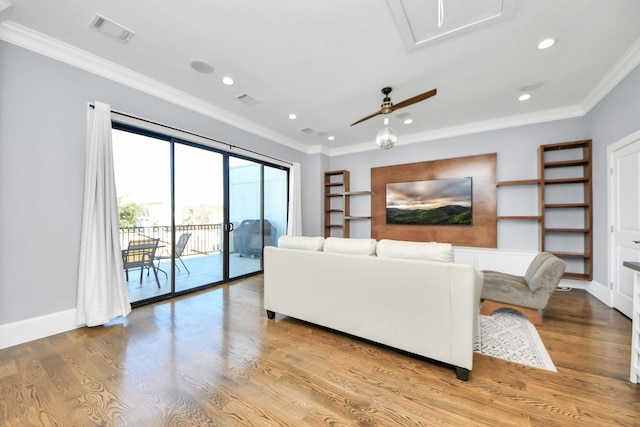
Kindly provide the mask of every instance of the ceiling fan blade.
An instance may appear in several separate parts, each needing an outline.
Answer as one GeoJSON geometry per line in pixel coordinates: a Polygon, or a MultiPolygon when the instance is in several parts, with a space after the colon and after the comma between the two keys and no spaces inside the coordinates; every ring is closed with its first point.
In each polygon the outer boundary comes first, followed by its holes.
{"type": "Polygon", "coordinates": [[[391,111],[395,111],[395,110],[403,108],[413,104],[427,99],[437,94],[437,89],[434,89],[419,95],[413,97],[396,104],[395,104],[390,107],[391,111]]]}
{"type": "Polygon", "coordinates": [[[361,119],[350,125],[353,126],[367,120],[376,116],[382,114],[382,110],[380,110],[376,112],[361,119]]]}

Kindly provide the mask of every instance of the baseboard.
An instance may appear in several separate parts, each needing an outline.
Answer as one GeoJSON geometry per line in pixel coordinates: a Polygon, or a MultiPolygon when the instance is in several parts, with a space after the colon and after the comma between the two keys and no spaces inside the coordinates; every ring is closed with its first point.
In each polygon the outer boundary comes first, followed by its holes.
{"type": "MultiPolygon", "coordinates": [[[[16,345],[75,329],[81,327],[76,324],[76,308],[7,324],[0,325],[0,349],[6,348],[16,345]]],[[[584,289],[607,305],[611,307],[609,289],[595,281],[590,282],[562,279],[559,285],[560,288],[584,289]]]]}
{"type": "Polygon", "coordinates": [[[590,282],[583,281],[579,280],[567,279],[561,279],[559,285],[558,283],[558,288],[571,289],[577,289],[586,290],[589,285],[590,282]]]}
{"type": "Polygon", "coordinates": [[[613,305],[611,299],[611,292],[609,288],[596,281],[588,282],[585,288],[585,290],[611,308],[613,305]]]}
{"type": "Polygon", "coordinates": [[[76,308],[59,312],[6,324],[0,325],[0,349],[7,348],[16,345],[68,331],[80,327],[76,323],[76,308]]]}
{"type": "Polygon", "coordinates": [[[586,291],[608,306],[612,308],[610,293],[609,289],[605,286],[596,281],[586,281],[576,280],[562,279],[559,284],[557,288],[572,289],[581,289],[586,291]]]}

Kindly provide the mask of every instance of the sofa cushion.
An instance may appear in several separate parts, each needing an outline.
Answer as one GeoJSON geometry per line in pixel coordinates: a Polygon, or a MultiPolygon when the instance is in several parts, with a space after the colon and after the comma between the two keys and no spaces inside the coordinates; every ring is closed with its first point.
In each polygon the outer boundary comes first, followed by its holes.
{"type": "Polygon", "coordinates": [[[412,242],[383,239],[379,241],[376,248],[377,256],[383,258],[394,258],[411,259],[435,261],[446,262],[453,262],[454,257],[452,245],[448,243],[426,242],[412,242]]]}
{"type": "Polygon", "coordinates": [[[293,249],[313,251],[322,251],[325,241],[324,237],[320,236],[316,236],[312,237],[308,236],[293,236],[283,235],[278,238],[278,247],[288,249],[293,249]]]}
{"type": "Polygon", "coordinates": [[[324,248],[324,252],[357,255],[376,255],[376,239],[370,239],[329,237],[325,241],[324,248]]]}

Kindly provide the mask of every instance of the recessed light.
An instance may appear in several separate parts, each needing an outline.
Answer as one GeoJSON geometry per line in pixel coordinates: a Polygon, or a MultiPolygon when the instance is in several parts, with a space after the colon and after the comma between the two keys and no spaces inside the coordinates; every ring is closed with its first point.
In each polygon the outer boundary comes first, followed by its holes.
{"type": "Polygon", "coordinates": [[[293,114],[289,114],[288,118],[292,120],[294,120],[298,117],[296,115],[292,113],[293,114]]]}
{"type": "Polygon", "coordinates": [[[529,94],[523,94],[521,95],[520,95],[518,99],[521,101],[526,101],[530,99],[531,97],[531,95],[529,94]]]}
{"type": "Polygon", "coordinates": [[[223,77],[222,81],[225,85],[229,85],[229,86],[234,84],[234,80],[230,77],[226,76],[224,77],[223,77]]]}
{"type": "Polygon", "coordinates": [[[210,64],[203,60],[195,59],[190,62],[190,66],[195,70],[201,73],[205,73],[206,74],[211,73],[214,71],[214,67],[210,64]]]}
{"type": "Polygon", "coordinates": [[[336,140],[335,139],[335,137],[333,136],[328,136],[327,140],[328,139],[330,141],[336,140]]]}
{"type": "Polygon", "coordinates": [[[404,122],[402,122],[406,125],[409,125],[413,123],[413,120],[409,118],[409,119],[404,120],[404,122]]]}
{"type": "Polygon", "coordinates": [[[554,45],[555,44],[555,40],[553,39],[545,39],[538,44],[538,49],[546,49],[554,45]]]}

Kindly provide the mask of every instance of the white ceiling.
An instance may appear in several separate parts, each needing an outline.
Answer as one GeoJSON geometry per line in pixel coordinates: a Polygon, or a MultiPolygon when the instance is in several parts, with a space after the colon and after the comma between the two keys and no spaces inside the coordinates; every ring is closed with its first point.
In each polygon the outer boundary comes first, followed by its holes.
{"type": "Polygon", "coordinates": [[[17,44],[46,46],[46,53],[83,66],[97,73],[119,74],[118,80],[163,96],[227,122],[296,148],[338,154],[375,148],[374,139],[383,115],[354,126],[349,124],[380,109],[382,87],[392,86],[391,100],[396,103],[437,87],[438,95],[389,115],[402,144],[479,131],[583,115],[640,61],[640,0],[484,0],[487,8],[478,7],[479,0],[442,0],[445,24],[472,21],[474,13],[487,18],[496,7],[506,12],[492,21],[413,47],[407,46],[407,34],[430,35],[422,26],[437,21],[439,0],[292,0],[262,1],[184,0],[175,3],[144,0],[0,0],[0,38],[17,44]],[[128,44],[113,39],[88,26],[97,13],[135,32],[128,44]],[[194,58],[210,63],[215,71],[209,74],[197,73],[189,65],[194,58]],[[527,102],[518,101],[522,86],[542,82],[527,102]],[[558,41],[551,49],[537,50],[537,43],[550,36],[558,41]],[[399,26],[398,11],[406,11],[413,28],[399,26]],[[246,92],[260,102],[248,106],[235,98],[246,92]],[[414,123],[405,126],[396,114],[408,112],[414,123]],[[234,86],[224,86],[220,80],[227,75],[235,78],[234,86]],[[296,121],[288,118],[290,112],[297,115],[296,121]]]}

